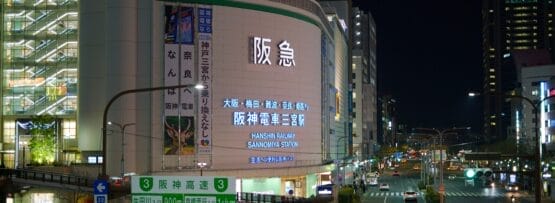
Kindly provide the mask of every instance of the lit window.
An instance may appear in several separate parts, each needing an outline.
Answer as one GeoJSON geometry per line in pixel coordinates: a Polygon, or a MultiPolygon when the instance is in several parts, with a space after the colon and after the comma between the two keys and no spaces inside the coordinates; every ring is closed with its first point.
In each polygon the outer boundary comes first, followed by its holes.
{"type": "Polygon", "coordinates": [[[359,18],[360,16],[360,14],[358,14],[357,13],[356,18],[359,18]]]}
{"type": "Polygon", "coordinates": [[[357,45],[361,45],[359,44],[362,42],[358,41],[356,43],[357,45]]]}
{"type": "Polygon", "coordinates": [[[15,121],[5,121],[4,124],[4,134],[2,142],[7,143],[15,143],[15,128],[16,126],[15,121]]]}
{"type": "Polygon", "coordinates": [[[361,33],[362,32],[358,31],[357,30],[356,35],[360,35],[361,33]]]}
{"type": "Polygon", "coordinates": [[[353,92],[352,96],[353,94],[352,98],[353,96],[353,99],[356,99],[356,92],[353,92]]]}
{"type": "Polygon", "coordinates": [[[490,72],[495,72],[495,69],[490,68],[489,71],[490,72]]]}
{"type": "Polygon", "coordinates": [[[492,86],[496,85],[495,84],[495,82],[490,82],[489,84],[492,86]]]}
{"type": "Polygon", "coordinates": [[[358,22],[357,21],[356,26],[360,26],[360,22],[358,22]]]}
{"type": "Polygon", "coordinates": [[[491,125],[494,126],[497,124],[495,122],[491,122],[491,125]]]}
{"type": "Polygon", "coordinates": [[[65,139],[75,139],[76,137],[76,122],[74,121],[64,121],[62,125],[63,133],[64,140],[65,139]]]}
{"type": "Polygon", "coordinates": [[[534,90],[531,92],[533,96],[537,96],[538,94],[538,90],[534,90]]]}
{"type": "Polygon", "coordinates": [[[495,79],[495,75],[490,75],[489,78],[495,79]]]}

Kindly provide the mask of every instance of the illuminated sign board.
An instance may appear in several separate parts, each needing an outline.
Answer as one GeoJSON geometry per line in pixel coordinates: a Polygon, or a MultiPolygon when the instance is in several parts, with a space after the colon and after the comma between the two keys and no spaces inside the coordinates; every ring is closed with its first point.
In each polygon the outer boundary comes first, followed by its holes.
{"type": "MultiPolygon", "coordinates": [[[[253,58],[252,60],[254,64],[261,64],[272,65],[270,58],[271,51],[271,47],[269,44],[273,41],[268,38],[256,37],[252,37],[253,53],[253,58]]],[[[278,45],[279,50],[278,59],[278,66],[288,67],[295,66],[294,54],[294,50],[290,44],[287,40],[282,40],[278,45]]]]}
{"type": "MultiPolygon", "coordinates": [[[[223,108],[233,109],[231,123],[233,126],[240,127],[258,126],[265,127],[275,127],[279,126],[295,128],[301,128],[305,126],[305,112],[309,110],[309,106],[305,102],[280,101],[272,99],[252,99],[226,98],[223,102],[223,108]]],[[[296,139],[296,132],[251,132],[249,138],[251,139],[246,142],[246,146],[248,150],[265,149],[290,149],[299,147],[299,143],[296,139]]],[[[270,156],[251,156],[248,162],[252,164],[269,163],[280,163],[294,160],[294,156],[288,155],[274,155],[270,156]]]]}

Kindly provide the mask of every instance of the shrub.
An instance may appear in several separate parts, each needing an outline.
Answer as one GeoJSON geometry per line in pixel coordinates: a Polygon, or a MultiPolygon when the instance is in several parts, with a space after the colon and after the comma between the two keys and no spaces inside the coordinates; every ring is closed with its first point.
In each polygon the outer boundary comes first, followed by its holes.
{"type": "Polygon", "coordinates": [[[346,186],[339,189],[338,198],[338,202],[345,203],[360,203],[360,197],[357,193],[356,195],[355,192],[353,188],[349,186],[346,186]]]}

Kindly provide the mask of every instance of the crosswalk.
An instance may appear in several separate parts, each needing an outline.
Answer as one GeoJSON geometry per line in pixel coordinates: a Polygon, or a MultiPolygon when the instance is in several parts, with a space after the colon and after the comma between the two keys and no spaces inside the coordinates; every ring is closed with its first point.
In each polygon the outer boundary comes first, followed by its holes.
{"type": "MultiPolygon", "coordinates": [[[[372,197],[376,197],[393,196],[403,196],[403,192],[370,192],[365,195],[372,197]]],[[[416,194],[417,196],[421,196],[424,194],[420,192],[417,192],[416,194]]]]}
{"type": "MultiPolygon", "coordinates": [[[[508,194],[502,193],[493,193],[473,192],[447,192],[444,194],[448,197],[502,197],[507,195],[508,194]]],[[[382,192],[369,192],[365,194],[365,196],[372,197],[401,197],[403,196],[403,192],[390,192],[384,191],[382,192]]],[[[421,192],[417,192],[416,195],[419,197],[424,195],[425,194],[421,192]]]]}

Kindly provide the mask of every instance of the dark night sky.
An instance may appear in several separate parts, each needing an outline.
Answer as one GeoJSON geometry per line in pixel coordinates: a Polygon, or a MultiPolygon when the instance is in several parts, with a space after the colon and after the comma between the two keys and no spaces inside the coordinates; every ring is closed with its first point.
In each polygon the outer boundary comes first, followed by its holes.
{"type": "Polygon", "coordinates": [[[467,92],[471,90],[481,91],[483,75],[481,65],[482,55],[481,40],[481,0],[436,0],[414,1],[374,0],[353,0],[353,5],[371,12],[375,20],[377,29],[377,47],[378,95],[391,94],[398,101],[398,115],[400,122],[412,127],[438,128],[471,126],[473,132],[480,132],[482,127],[482,98],[467,98],[467,92]]]}

